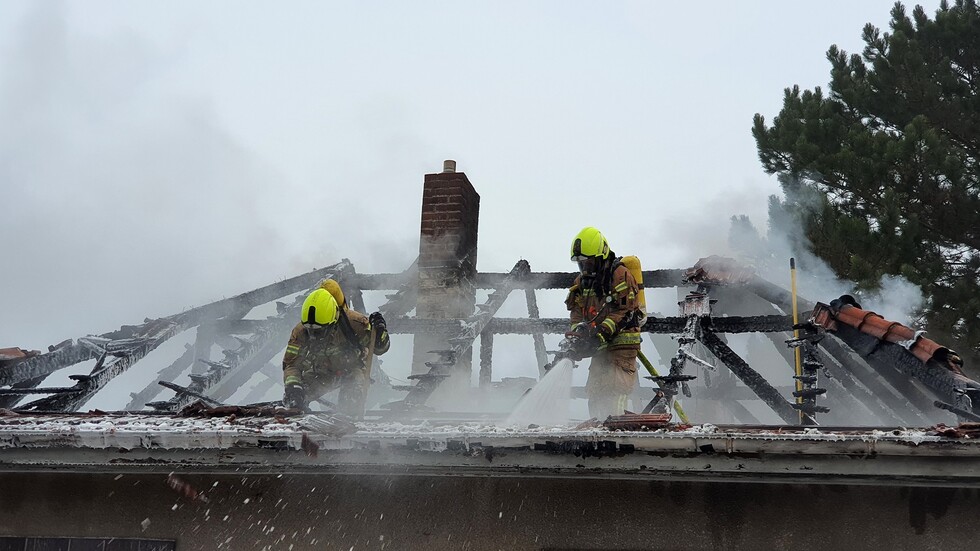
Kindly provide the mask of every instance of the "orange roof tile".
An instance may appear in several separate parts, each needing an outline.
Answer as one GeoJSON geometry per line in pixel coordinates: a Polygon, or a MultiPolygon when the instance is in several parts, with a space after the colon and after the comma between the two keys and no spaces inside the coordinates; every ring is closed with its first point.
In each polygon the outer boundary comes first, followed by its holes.
{"type": "Polygon", "coordinates": [[[839,301],[832,302],[833,306],[818,302],[812,313],[814,322],[832,332],[838,329],[838,323],[843,323],[877,339],[899,345],[905,348],[924,364],[934,360],[955,373],[962,375],[962,361],[955,352],[925,337],[923,331],[916,331],[897,322],[888,321],[876,313],[859,308],[842,297],[839,301]]]}
{"type": "Polygon", "coordinates": [[[39,355],[40,351],[32,351],[26,350],[16,347],[12,347],[10,348],[0,348],[0,363],[6,362],[19,361],[34,356],[39,355]]]}

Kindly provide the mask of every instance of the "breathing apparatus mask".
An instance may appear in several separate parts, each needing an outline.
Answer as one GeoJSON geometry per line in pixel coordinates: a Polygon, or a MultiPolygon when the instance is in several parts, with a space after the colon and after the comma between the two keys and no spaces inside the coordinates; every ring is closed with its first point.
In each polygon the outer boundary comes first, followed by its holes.
{"type": "Polygon", "coordinates": [[[577,263],[581,274],[584,278],[594,278],[598,275],[604,260],[598,257],[584,256],[580,255],[573,258],[577,263]]]}
{"type": "Polygon", "coordinates": [[[312,338],[321,338],[330,334],[336,326],[336,324],[323,325],[314,323],[306,323],[302,325],[305,329],[308,336],[312,338]]]}

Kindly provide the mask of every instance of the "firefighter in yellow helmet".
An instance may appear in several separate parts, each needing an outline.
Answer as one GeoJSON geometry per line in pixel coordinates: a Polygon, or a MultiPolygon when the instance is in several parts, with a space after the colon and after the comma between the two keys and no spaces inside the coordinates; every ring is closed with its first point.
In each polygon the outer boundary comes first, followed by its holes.
{"type": "Polygon", "coordinates": [[[328,290],[319,287],[309,295],[302,306],[301,321],[292,331],[283,360],[283,371],[285,390],[283,402],[286,407],[306,409],[310,400],[339,387],[338,408],[340,412],[356,418],[363,416],[364,401],[370,382],[369,366],[365,364],[369,352],[380,355],[387,351],[389,343],[384,321],[379,312],[373,320],[362,316],[353,319],[328,290]],[[374,337],[372,342],[372,324],[374,337]]]}
{"type": "Polygon", "coordinates": [[[569,291],[565,303],[570,313],[571,329],[570,335],[580,343],[589,343],[577,348],[592,356],[586,388],[590,416],[603,420],[610,415],[622,415],[626,407],[628,398],[638,383],[636,364],[637,353],[640,348],[640,322],[643,316],[638,306],[639,287],[631,272],[611,250],[608,243],[599,230],[593,227],[586,227],[573,239],[570,258],[578,263],[579,273],[569,291]]]}
{"type": "Polygon", "coordinates": [[[338,282],[332,279],[325,279],[319,287],[329,292],[334,298],[341,309],[339,323],[348,324],[355,327],[367,325],[375,330],[376,338],[376,344],[373,354],[378,355],[384,354],[389,348],[390,344],[385,321],[382,314],[377,311],[368,316],[350,308],[343,292],[338,282]]]}

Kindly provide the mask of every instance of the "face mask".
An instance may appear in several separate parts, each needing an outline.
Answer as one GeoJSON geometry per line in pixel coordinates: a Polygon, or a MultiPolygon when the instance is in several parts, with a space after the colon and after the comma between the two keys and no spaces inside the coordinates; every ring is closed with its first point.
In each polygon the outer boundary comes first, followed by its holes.
{"type": "Polygon", "coordinates": [[[577,260],[580,272],[584,277],[593,277],[597,274],[600,262],[598,258],[592,257],[578,257],[577,260]]]}
{"type": "Polygon", "coordinates": [[[321,325],[310,323],[308,323],[303,325],[306,329],[309,336],[315,338],[319,338],[323,337],[327,335],[332,331],[334,324],[323,326],[325,325],[321,325]]]}

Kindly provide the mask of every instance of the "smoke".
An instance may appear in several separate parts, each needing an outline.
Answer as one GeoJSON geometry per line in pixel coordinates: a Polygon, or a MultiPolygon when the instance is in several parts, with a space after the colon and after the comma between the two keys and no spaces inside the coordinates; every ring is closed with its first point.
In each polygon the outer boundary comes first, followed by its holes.
{"type": "MultiPolygon", "coordinates": [[[[712,255],[731,256],[752,267],[764,278],[787,289],[791,288],[789,258],[796,258],[798,292],[801,297],[813,302],[828,302],[844,294],[855,296],[863,306],[891,320],[909,324],[916,323],[925,300],[919,287],[900,276],[884,276],[874,290],[858,289],[855,283],[841,279],[825,261],[810,252],[810,245],[798,220],[789,216],[779,216],[779,208],[766,209],[767,203],[778,206],[781,198],[771,195],[771,187],[757,182],[735,182],[730,185],[725,193],[703,198],[696,210],[660,213],[654,218],[656,240],[635,240],[628,252],[623,244],[615,246],[617,254],[638,254],[644,263],[644,269],[691,266],[700,258],[712,255]],[[751,220],[767,220],[766,232],[760,232],[751,220]],[[776,212],[776,219],[770,216],[769,212],[776,212]]],[[[674,293],[658,293],[647,290],[649,309],[669,314],[674,312],[676,299],[674,293]]],[[[647,233],[639,230],[636,235],[647,233]]]]}
{"type": "MultiPolygon", "coordinates": [[[[603,74],[602,82],[619,82],[637,72],[606,72],[601,47],[623,50],[619,41],[577,41],[593,58],[541,69],[550,54],[526,49],[516,58],[478,42],[461,42],[448,58],[438,24],[427,33],[382,9],[385,25],[345,26],[349,32],[327,33],[335,42],[321,41],[321,26],[288,49],[278,37],[254,48],[270,55],[246,67],[251,74],[273,74],[270,57],[304,78],[281,81],[278,93],[262,97],[304,104],[316,96],[316,108],[279,111],[276,100],[256,102],[255,106],[292,119],[263,141],[238,126],[265,126],[207,94],[248,79],[217,78],[198,87],[209,93],[187,93],[215,56],[195,55],[202,65],[187,69],[186,50],[161,48],[146,38],[169,32],[134,20],[97,36],[80,34],[60,3],[38,3],[0,39],[0,216],[0,345],[36,348],[89,333],[99,333],[243,292],[348,257],[361,272],[399,271],[410,264],[418,252],[418,194],[427,160],[455,157],[470,171],[482,198],[481,268],[505,271],[522,255],[538,270],[568,270],[568,239],[584,224],[596,224],[606,231],[618,253],[639,255],[647,269],[691,266],[700,256],[731,253],[724,230],[733,211],[763,219],[771,181],[727,182],[728,174],[748,172],[754,155],[739,112],[759,111],[759,94],[746,91],[737,110],[734,101],[699,103],[711,109],[674,109],[677,120],[663,121],[663,110],[650,109],[649,91],[668,92],[656,78],[625,87],[635,93],[610,104],[603,88],[568,86],[591,67],[603,74]],[[667,128],[694,110],[718,128],[715,168],[691,176],[685,156],[693,149],[677,136],[638,129],[667,128]],[[530,95],[511,93],[512,82],[493,75],[530,74],[541,85],[530,95]],[[400,27],[410,28],[412,49],[392,58],[386,48],[402,39],[400,27]],[[506,117],[485,115],[488,93],[506,117]],[[678,200],[677,187],[688,187],[697,200],[678,200]],[[314,92],[290,89],[295,81],[312,85],[314,92]],[[623,129],[621,120],[634,120],[638,134],[623,129]],[[642,181],[638,174],[657,174],[657,182],[642,181]],[[432,80],[432,69],[452,78],[432,80]],[[561,94],[570,89],[595,95],[561,94]]],[[[529,336],[497,336],[493,377],[538,375],[529,336]]],[[[833,292],[814,289],[807,278],[834,280],[810,263],[800,274],[804,297],[826,301],[853,287],[843,282],[833,292]]],[[[412,338],[399,334],[384,368],[407,377],[412,338]]],[[[542,317],[565,317],[562,290],[537,293],[542,317]]],[[[647,293],[653,310],[674,314],[677,299],[673,289],[647,293]]],[[[771,252],[770,278],[788,288],[787,251],[771,252]]],[[[521,317],[527,314],[522,293],[516,292],[497,315],[521,317]]],[[[682,92],[667,103],[694,106],[698,98],[682,92]]],[[[239,36],[215,34],[222,53],[239,36]]],[[[250,106],[256,96],[243,89],[239,103],[250,106]]],[[[532,25],[526,39],[541,42],[540,29],[532,25]]],[[[240,27],[243,20],[220,19],[223,28],[240,27]]],[[[573,375],[580,385],[587,371],[579,368],[573,375]]],[[[559,336],[547,336],[547,347],[553,350],[559,336]]],[[[385,301],[380,291],[368,312],[385,301]]],[[[434,20],[414,9],[418,22],[434,20]]],[[[302,28],[288,27],[299,40],[302,28]]]]}
{"type": "Polygon", "coordinates": [[[49,343],[38,339],[75,337],[88,332],[99,332],[221,298],[222,293],[235,294],[290,274],[261,252],[284,250],[284,240],[269,221],[277,212],[266,207],[276,192],[277,173],[228,135],[208,101],[165,91],[170,60],[136,35],[121,32],[104,39],[70,33],[60,3],[39,3],[0,53],[0,174],[0,196],[5,209],[0,219],[0,247],[6,260],[0,283],[0,336],[11,345],[40,348],[49,343]]]}
{"type": "Polygon", "coordinates": [[[799,295],[809,301],[827,303],[844,294],[849,294],[857,298],[863,308],[874,311],[887,319],[909,325],[915,325],[926,302],[920,288],[901,276],[885,275],[872,290],[858,288],[856,283],[839,278],[829,265],[810,251],[810,244],[800,223],[795,217],[777,215],[781,205],[779,197],[772,196],[768,232],[763,238],[747,216],[733,216],[729,238],[729,247],[733,255],[755,267],[760,276],[787,289],[792,286],[788,260],[795,257],[797,265],[797,286],[799,295]]]}
{"type": "Polygon", "coordinates": [[[695,208],[690,208],[680,211],[666,211],[660,209],[652,216],[639,219],[645,224],[655,224],[652,230],[640,227],[620,245],[620,240],[612,241],[614,251],[619,255],[634,254],[639,256],[645,269],[692,266],[700,258],[712,255],[734,255],[726,228],[733,213],[744,213],[751,218],[763,218],[766,213],[766,197],[772,193],[772,186],[765,181],[730,182],[720,194],[702,196],[695,208]]]}

